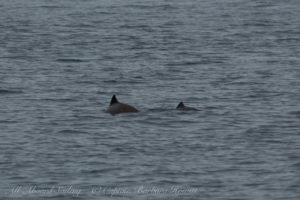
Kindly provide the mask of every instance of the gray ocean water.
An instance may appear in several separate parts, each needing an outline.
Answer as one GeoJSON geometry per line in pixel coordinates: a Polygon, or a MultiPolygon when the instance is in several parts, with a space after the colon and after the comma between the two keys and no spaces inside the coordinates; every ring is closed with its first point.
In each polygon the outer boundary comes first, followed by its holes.
{"type": "Polygon", "coordinates": [[[300,198],[300,0],[277,1],[265,0],[184,0],[121,0],[0,0],[0,199],[27,199],[33,200],[56,199],[128,199],[132,200],[175,199],[296,200],[300,198]],[[111,115],[103,112],[107,107],[113,94],[122,102],[133,105],[141,111],[133,114],[111,115]],[[181,112],[174,109],[181,100],[187,105],[199,108],[199,112],[181,112]]]}

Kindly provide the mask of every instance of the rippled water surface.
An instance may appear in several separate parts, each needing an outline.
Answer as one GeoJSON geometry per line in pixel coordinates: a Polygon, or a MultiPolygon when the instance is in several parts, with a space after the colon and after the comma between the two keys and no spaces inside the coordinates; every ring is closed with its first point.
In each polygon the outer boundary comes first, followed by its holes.
{"type": "Polygon", "coordinates": [[[218,1],[214,0],[185,1],[173,0],[86,0],[0,0],[0,189],[1,199],[129,199],[133,200],[150,199],[267,199],[300,200],[300,24],[300,2],[296,0],[277,1],[247,0],[218,1]],[[111,115],[103,112],[107,107],[114,93],[121,101],[135,106],[141,112],[132,114],[111,115]],[[181,112],[174,109],[181,100],[187,105],[199,108],[196,112],[181,112]]]}

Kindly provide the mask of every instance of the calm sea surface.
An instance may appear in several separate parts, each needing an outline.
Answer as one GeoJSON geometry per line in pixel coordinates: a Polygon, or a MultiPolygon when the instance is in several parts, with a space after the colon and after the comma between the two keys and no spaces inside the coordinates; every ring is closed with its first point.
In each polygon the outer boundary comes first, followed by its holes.
{"type": "Polygon", "coordinates": [[[111,199],[150,200],[183,199],[296,200],[300,198],[300,0],[277,1],[265,0],[184,0],[85,0],[0,0],[0,199],[42,200],[47,199],[111,199]],[[103,112],[114,93],[123,102],[133,105],[141,111],[134,114],[109,115],[103,112]],[[181,112],[174,110],[180,101],[184,101],[186,105],[198,108],[199,112],[181,112]]]}

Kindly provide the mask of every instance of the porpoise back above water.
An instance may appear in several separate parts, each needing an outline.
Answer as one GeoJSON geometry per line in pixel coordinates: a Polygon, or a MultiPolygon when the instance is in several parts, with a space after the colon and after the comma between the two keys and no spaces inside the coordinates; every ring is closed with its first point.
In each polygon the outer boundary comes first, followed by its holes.
{"type": "Polygon", "coordinates": [[[177,110],[190,111],[198,111],[198,109],[192,107],[188,107],[183,104],[183,102],[180,102],[176,108],[177,110]]]}
{"type": "Polygon", "coordinates": [[[110,104],[108,108],[105,112],[108,113],[112,114],[115,115],[113,114],[125,113],[134,112],[138,112],[138,110],[132,106],[127,104],[122,103],[118,101],[115,95],[114,94],[111,100],[110,104]]]}

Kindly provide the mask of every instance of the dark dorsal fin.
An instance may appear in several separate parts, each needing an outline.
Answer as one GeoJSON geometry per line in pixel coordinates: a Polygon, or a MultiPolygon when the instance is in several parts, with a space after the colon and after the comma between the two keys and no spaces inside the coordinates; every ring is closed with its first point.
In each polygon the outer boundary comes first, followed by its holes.
{"type": "Polygon", "coordinates": [[[118,101],[115,95],[114,94],[111,100],[110,105],[112,105],[116,103],[118,103],[118,101]]]}
{"type": "Polygon", "coordinates": [[[183,102],[180,102],[177,107],[178,108],[183,108],[184,106],[183,102]]]}

